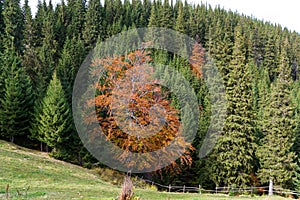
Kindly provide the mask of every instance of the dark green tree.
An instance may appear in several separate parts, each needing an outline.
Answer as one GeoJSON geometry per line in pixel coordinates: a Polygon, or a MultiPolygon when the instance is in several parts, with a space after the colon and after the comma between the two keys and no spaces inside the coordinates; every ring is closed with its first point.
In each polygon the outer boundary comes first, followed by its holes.
{"type": "Polygon", "coordinates": [[[156,5],[156,4],[155,0],[152,4],[151,9],[151,13],[149,19],[148,27],[155,27],[159,26],[158,17],[158,9],[156,5]]]}
{"type": "Polygon", "coordinates": [[[169,1],[164,1],[164,2],[163,6],[160,7],[158,13],[158,17],[159,25],[160,27],[171,28],[174,26],[174,20],[171,5],[170,7],[169,1]]]}
{"type": "Polygon", "coordinates": [[[68,0],[67,13],[68,11],[68,19],[67,36],[70,37],[82,37],[82,32],[84,28],[85,14],[85,8],[86,0],[68,0]]]}
{"type": "Polygon", "coordinates": [[[55,9],[55,39],[57,42],[58,47],[58,51],[61,52],[63,48],[67,35],[67,7],[64,0],[61,0],[61,2],[55,9]]]}
{"type": "Polygon", "coordinates": [[[58,60],[58,56],[57,47],[58,47],[57,42],[55,39],[55,35],[54,12],[52,9],[47,9],[43,20],[42,31],[43,38],[42,41],[42,45],[38,50],[38,56],[42,64],[42,72],[40,73],[44,80],[46,84],[44,85],[47,85],[50,81],[51,77],[56,66],[58,60]]]}
{"type": "Polygon", "coordinates": [[[5,28],[4,21],[3,11],[4,7],[4,0],[0,0],[0,50],[1,52],[3,48],[3,44],[4,30],[5,28]]]}
{"type": "Polygon", "coordinates": [[[289,42],[286,40],[279,57],[279,75],[274,84],[272,84],[270,97],[267,101],[264,116],[264,136],[261,141],[261,144],[258,149],[257,153],[260,163],[260,167],[258,174],[262,183],[274,182],[274,184],[284,187],[291,187],[292,179],[294,175],[296,164],[296,155],[292,150],[295,140],[295,126],[294,113],[295,109],[291,99],[291,69],[288,62],[286,49],[289,42]]]}
{"type": "Polygon", "coordinates": [[[47,9],[48,11],[47,5],[45,0],[43,0],[43,2],[40,1],[42,0],[38,0],[37,8],[37,12],[35,17],[34,20],[35,39],[36,46],[42,46],[43,42],[44,35],[44,31],[42,31],[44,24],[45,18],[47,18],[47,9]]]}
{"type": "Polygon", "coordinates": [[[24,46],[24,53],[22,57],[22,65],[27,73],[30,77],[33,84],[35,90],[39,81],[43,81],[38,79],[38,77],[42,70],[41,67],[42,63],[39,59],[36,49],[36,43],[35,39],[36,39],[34,27],[34,22],[32,18],[31,9],[29,5],[28,4],[29,0],[25,0],[25,3],[23,8],[24,22],[24,28],[23,32],[24,38],[23,42],[24,46]]]}
{"type": "Polygon", "coordinates": [[[19,136],[29,135],[30,122],[32,113],[33,105],[33,101],[32,88],[30,78],[26,74],[24,70],[21,66],[21,61],[17,56],[15,52],[13,47],[6,50],[2,60],[3,60],[2,67],[4,70],[1,76],[5,78],[4,85],[4,91],[2,91],[3,95],[0,99],[1,104],[0,115],[0,129],[1,135],[5,138],[10,139],[11,142],[14,142],[14,139],[19,136]]]}
{"type": "Polygon", "coordinates": [[[272,82],[276,78],[279,72],[278,69],[279,63],[278,59],[279,55],[279,51],[278,36],[273,30],[270,30],[266,42],[264,49],[265,51],[264,55],[264,59],[263,64],[265,68],[267,68],[269,73],[270,79],[272,82]]]}
{"type": "Polygon", "coordinates": [[[226,90],[227,102],[227,116],[225,121],[224,130],[213,151],[208,166],[210,173],[210,177],[217,186],[223,185],[228,186],[235,186],[244,187],[250,184],[250,175],[253,171],[253,164],[255,144],[254,143],[254,131],[253,112],[252,108],[253,104],[251,75],[250,74],[249,66],[246,62],[245,34],[243,30],[243,22],[241,21],[236,28],[235,33],[235,40],[232,59],[228,67],[226,90]]]}
{"type": "Polygon", "coordinates": [[[5,32],[3,40],[6,47],[11,46],[12,42],[14,46],[13,46],[18,54],[22,53],[23,48],[22,46],[23,34],[22,36],[23,30],[23,18],[22,11],[20,5],[20,0],[5,0],[4,3],[4,8],[3,12],[4,22],[5,27],[4,32],[5,32]]]}
{"type": "Polygon", "coordinates": [[[182,2],[179,2],[179,9],[177,17],[175,24],[175,30],[181,32],[181,33],[185,33],[186,29],[186,25],[185,27],[186,22],[184,18],[183,7],[183,6],[182,2]]]}
{"type": "Polygon", "coordinates": [[[81,65],[85,57],[85,54],[83,41],[75,37],[71,38],[71,39],[67,38],[66,42],[63,49],[61,58],[57,67],[57,75],[60,80],[65,93],[66,98],[69,105],[71,105],[72,99],[73,86],[74,82],[77,72],[81,65]]]}
{"type": "Polygon", "coordinates": [[[85,45],[89,50],[93,47],[99,36],[103,39],[104,33],[102,30],[103,28],[103,12],[101,2],[98,0],[90,0],[88,4],[88,7],[86,15],[83,33],[83,37],[85,45]]]}

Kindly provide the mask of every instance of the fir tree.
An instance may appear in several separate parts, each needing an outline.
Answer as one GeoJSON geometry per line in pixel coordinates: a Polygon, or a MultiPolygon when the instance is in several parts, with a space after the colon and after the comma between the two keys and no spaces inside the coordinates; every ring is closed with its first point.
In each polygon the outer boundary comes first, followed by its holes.
{"type": "Polygon", "coordinates": [[[3,13],[5,29],[4,30],[5,33],[4,38],[4,42],[6,46],[11,46],[12,41],[14,45],[13,47],[19,54],[23,51],[22,45],[22,41],[23,37],[22,33],[23,27],[23,18],[22,11],[20,5],[20,0],[5,0],[4,3],[4,8],[3,13]]]}
{"type": "Polygon", "coordinates": [[[101,4],[99,0],[90,0],[88,4],[88,7],[86,15],[83,33],[83,37],[85,45],[88,49],[92,48],[97,40],[98,36],[100,36],[103,40],[104,32],[102,31],[103,21],[102,23],[103,18],[102,13],[102,8],[101,4]]]}
{"type": "Polygon", "coordinates": [[[46,83],[50,83],[49,82],[53,73],[54,68],[55,69],[58,58],[57,53],[57,41],[55,40],[54,19],[54,11],[51,9],[47,9],[45,15],[42,28],[42,34],[43,36],[42,45],[39,49],[38,53],[39,55],[38,56],[42,63],[42,70],[41,74],[46,83]]]}
{"type": "Polygon", "coordinates": [[[159,26],[158,21],[158,14],[157,7],[155,1],[152,3],[151,9],[151,13],[149,19],[148,27],[155,27],[159,26]]]}
{"type": "Polygon", "coordinates": [[[237,185],[240,187],[244,187],[250,184],[250,175],[253,171],[254,147],[255,149],[254,140],[254,131],[252,103],[252,89],[250,72],[248,64],[246,64],[246,57],[244,40],[245,41],[242,22],[235,29],[235,43],[233,49],[233,55],[229,67],[229,71],[227,75],[226,94],[228,103],[227,116],[225,123],[223,135],[220,138],[215,147],[210,164],[210,176],[217,186],[222,185],[230,186],[237,185]]]}
{"type": "Polygon", "coordinates": [[[181,33],[185,33],[186,27],[185,28],[185,23],[186,23],[184,19],[183,6],[183,5],[180,1],[179,3],[179,9],[178,14],[175,25],[175,30],[181,32],[181,33]]]}
{"type": "Polygon", "coordinates": [[[4,33],[5,26],[4,23],[3,9],[4,7],[3,8],[4,2],[4,0],[0,0],[0,52],[2,51],[3,47],[3,37],[5,36],[4,33]]]}
{"type": "Polygon", "coordinates": [[[58,51],[61,52],[63,48],[67,35],[67,7],[64,0],[61,0],[61,3],[58,5],[57,6],[55,10],[55,39],[57,42],[58,47],[58,51]]]}
{"type": "Polygon", "coordinates": [[[61,58],[57,67],[57,75],[61,81],[62,86],[65,92],[65,95],[68,103],[71,105],[73,88],[74,81],[76,76],[77,72],[81,65],[85,56],[84,46],[82,41],[79,39],[74,37],[71,39],[67,38],[66,42],[63,49],[61,58]]]}
{"type": "Polygon", "coordinates": [[[265,45],[265,51],[263,65],[268,69],[270,77],[270,80],[273,81],[276,77],[278,74],[278,55],[279,57],[278,50],[279,52],[278,45],[278,36],[274,33],[272,32],[270,33],[265,45]]]}
{"type": "Polygon", "coordinates": [[[0,116],[0,129],[1,133],[4,138],[9,138],[11,142],[14,142],[15,137],[25,135],[29,135],[30,122],[32,111],[33,103],[32,88],[31,84],[30,79],[26,74],[20,64],[20,59],[17,57],[13,47],[6,50],[3,59],[3,67],[4,71],[1,75],[5,77],[3,95],[0,99],[1,103],[0,116]]]}
{"type": "Polygon", "coordinates": [[[173,27],[174,20],[173,18],[172,9],[169,4],[169,1],[165,0],[164,3],[164,5],[160,7],[158,14],[159,18],[158,17],[159,23],[159,25],[160,27],[171,28],[173,27]]]}
{"type": "Polygon", "coordinates": [[[31,9],[28,3],[30,2],[27,0],[25,0],[24,7],[23,6],[24,24],[24,29],[23,33],[24,37],[24,43],[25,49],[29,49],[34,46],[34,34],[33,21],[31,11],[31,9]]]}
{"type": "Polygon", "coordinates": [[[259,176],[262,183],[273,182],[277,185],[284,187],[290,186],[294,175],[296,158],[295,153],[291,151],[295,141],[294,131],[295,123],[293,118],[294,108],[291,101],[291,71],[288,63],[286,50],[287,46],[287,39],[284,46],[281,51],[279,59],[280,60],[279,69],[280,74],[273,85],[271,87],[271,91],[270,98],[267,102],[264,115],[264,136],[258,149],[257,153],[260,163],[259,176]]]}
{"type": "Polygon", "coordinates": [[[22,65],[27,73],[30,77],[34,87],[36,87],[38,81],[43,81],[38,79],[38,75],[41,71],[41,61],[39,60],[35,46],[36,45],[35,36],[34,23],[32,18],[31,9],[29,5],[28,4],[29,0],[25,0],[25,3],[23,8],[24,22],[24,29],[23,33],[24,37],[23,44],[24,42],[24,53],[22,57],[22,65]]]}
{"type": "Polygon", "coordinates": [[[85,7],[86,1],[84,0],[68,0],[68,18],[69,18],[67,30],[67,36],[72,37],[82,37],[82,32],[84,27],[85,15],[85,7]]]}
{"type": "Polygon", "coordinates": [[[37,8],[37,12],[34,21],[35,39],[36,46],[42,46],[43,42],[44,35],[44,31],[42,30],[44,26],[45,17],[46,19],[47,17],[47,5],[45,0],[43,0],[43,2],[40,1],[42,0],[38,0],[37,8]]]}
{"type": "Polygon", "coordinates": [[[36,121],[34,125],[35,129],[38,134],[33,136],[41,142],[45,143],[52,148],[52,155],[59,158],[64,155],[64,152],[68,150],[70,143],[69,142],[72,120],[70,116],[70,110],[68,106],[62,86],[60,81],[57,77],[55,71],[53,75],[45,96],[41,102],[41,109],[38,109],[39,112],[35,114],[36,121]]]}

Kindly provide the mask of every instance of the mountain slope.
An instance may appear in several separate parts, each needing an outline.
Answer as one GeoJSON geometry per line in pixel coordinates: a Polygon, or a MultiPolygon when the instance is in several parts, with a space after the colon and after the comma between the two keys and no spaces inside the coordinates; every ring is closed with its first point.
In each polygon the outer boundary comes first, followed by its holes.
{"type": "MultiPolygon", "coordinates": [[[[10,199],[49,199],[53,200],[57,199],[61,200],[80,199],[101,199],[112,200],[117,198],[121,188],[100,180],[99,174],[94,171],[82,168],[78,166],[50,158],[47,154],[25,148],[0,140],[0,199],[6,199],[6,188],[9,183],[9,193],[10,199]]],[[[143,200],[169,199],[204,200],[211,200],[215,199],[224,200],[230,197],[224,196],[189,194],[162,193],[150,190],[136,189],[135,194],[143,200]]],[[[275,197],[274,198],[270,198],[270,200],[282,199],[284,198],[275,197]]],[[[254,198],[258,200],[266,198],[254,198]]],[[[236,197],[231,197],[234,199],[240,199],[236,197]]],[[[250,197],[246,198],[241,199],[252,199],[250,197]]]]}
{"type": "Polygon", "coordinates": [[[27,193],[27,197],[33,197],[37,199],[41,198],[42,199],[75,199],[83,197],[88,198],[99,197],[116,197],[118,194],[118,188],[110,184],[104,182],[100,180],[96,173],[86,169],[60,161],[55,160],[51,158],[46,154],[20,147],[0,140],[0,199],[5,196],[5,191],[8,183],[9,185],[9,192],[11,197],[22,196],[26,196],[26,190],[30,187],[27,193]],[[18,189],[21,195],[16,194],[18,189]]]}

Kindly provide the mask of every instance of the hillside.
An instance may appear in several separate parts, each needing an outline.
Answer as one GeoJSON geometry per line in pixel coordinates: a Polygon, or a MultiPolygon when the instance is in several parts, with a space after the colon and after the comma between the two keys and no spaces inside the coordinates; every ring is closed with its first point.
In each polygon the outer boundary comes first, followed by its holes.
{"type": "MultiPolygon", "coordinates": [[[[93,171],[50,158],[47,154],[31,150],[0,140],[0,158],[1,162],[0,171],[0,199],[6,199],[5,191],[8,183],[10,185],[9,189],[10,199],[67,199],[113,199],[117,197],[120,190],[120,188],[100,180],[98,174],[93,171]],[[28,190],[26,195],[27,188],[28,190]]],[[[222,199],[227,199],[230,197],[222,197],[193,194],[188,194],[160,193],[148,190],[136,189],[135,194],[142,199],[187,199],[194,200],[199,199],[203,200],[222,199]]],[[[273,199],[282,199],[284,198],[275,197],[273,199]]],[[[264,198],[254,198],[257,199],[266,199],[264,198]]],[[[236,200],[241,198],[232,198],[236,200]]]]}
{"type": "MultiPolygon", "coordinates": [[[[216,186],[245,188],[269,185],[295,191],[300,189],[300,35],[277,24],[273,24],[218,7],[213,8],[208,4],[190,4],[186,1],[148,0],[66,0],[54,6],[50,0],[38,1],[36,16],[32,15],[28,0],[0,0],[0,139],[34,149],[41,144],[42,152],[48,150],[52,158],[86,166],[96,166],[98,162],[120,171],[140,172],[142,177],[148,177],[148,172],[162,169],[161,173],[151,175],[151,179],[162,185],[199,186],[212,192],[216,186]]],[[[103,170],[96,172],[91,172],[51,159],[46,155],[3,143],[0,192],[4,193],[8,183],[12,194],[26,192],[22,188],[30,187],[28,195],[51,199],[94,198],[115,198],[121,189],[107,183],[115,183],[116,176],[103,170]],[[104,180],[103,173],[109,178],[104,180]]],[[[197,195],[166,194],[136,189],[136,194],[145,199],[187,198],[198,199],[197,195]]],[[[119,186],[123,178],[122,174],[118,180],[119,186]]]]}
{"type": "Polygon", "coordinates": [[[118,192],[118,188],[100,180],[95,173],[71,164],[55,160],[47,156],[47,154],[29,150],[0,140],[0,158],[1,162],[0,173],[0,199],[5,196],[5,188],[8,183],[10,186],[9,191],[11,195],[15,197],[17,194],[17,188],[25,196],[25,188],[29,188],[27,196],[34,199],[74,199],[84,197],[84,198],[109,197],[117,196],[118,192]]]}

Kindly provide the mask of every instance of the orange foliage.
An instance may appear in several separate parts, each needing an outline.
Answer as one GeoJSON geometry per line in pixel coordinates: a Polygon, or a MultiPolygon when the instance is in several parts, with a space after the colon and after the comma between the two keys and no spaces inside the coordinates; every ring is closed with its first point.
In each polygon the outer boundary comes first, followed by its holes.
{"type": "Polygon", "coordinates": [[[205,58],[204,57],[205,53],[204,49],[201,44],[197,43],[196,42],[193,46],[192,55],[190,58],[190,65],[191,69],[195,75],[199,78],[202,76],[202,69],[205,62],[205,58]]]}
{"type": "MultiPolygon", "coordinates": [[[[99,69],[96,66],[102,65],[105,71],[98,83],[93,86],[97,89],[97,94],[95,98],[91,99],[87,102],[89,107],[95,107],[97,115],[97,122],[108,139],[116,145],[124,150],[124,153],[117,158],[115,158],[125,162],[126,154],[129,152],[142,153],[153,152],[159,149],[163,151],[166,147],[172,143],[180,147],[181,155],[180,160],[182,164],[190,165],[192,160],[188,150],[193,150],[191,144],[186,142],[181,132],[181,123],[179,117],[179,111],[171,105],[171,101],[167,99],[168,91],[160,86],[158,81],[152,80],[153,71],[141,70],[149,66],[151,59],[147,52],[140,51],[136,51],[126,56],[117,56],[100,60],[95,60],[92,64],[96,69],[91,71],[94,76],[100,73],[99,69]],[[133,126],[126,126],[126,128],[121,128],[117,122],[126,122],[130,117],[129,121],[134,122],[133,126]],[[125,99],[128,98],[127,108],[123,108],[115,99],[125,99]],[[125,78],[128,72],[137,73],[134,81],[125,78]],[[113,113],[118,109],[127,113],[119,113],[113,113]],[[131,94],[124,92],[124,88],[130,91],[131,94]],[[118,115],[118,120],[115,119],[118,115]]],[[[91,121],[95,118],[87,116],[84,123],[96,123],[91,121]]],[[[179,166],[173,161],[169,167],[173,169],[179,166]]],[[[162,159],[168,159],[172,157],[169,151],[162,159]]],[[[97,130],[92,130],[89,137],[93,140],[93,134],[97,130]]],[[[173,153],[178,155],[178,152],[173,153]]],[[[150,157],[149,160],[154,159],[150,157]]]]}

